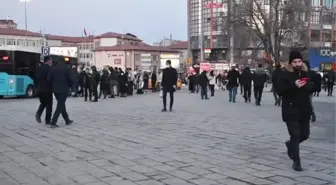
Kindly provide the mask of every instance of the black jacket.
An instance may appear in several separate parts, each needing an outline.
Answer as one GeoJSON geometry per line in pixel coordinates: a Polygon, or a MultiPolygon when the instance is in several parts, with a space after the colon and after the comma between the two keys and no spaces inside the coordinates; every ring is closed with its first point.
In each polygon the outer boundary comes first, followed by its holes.
{"type": "Polygon", "coordinates": [[[70,68],[65,64],[56,64],[56,65],[51,67],[48,77],[48,81],[52,84],[52,91],[55,93],[68,93],[69,91],[69,87],[71,87],[73,83],[72,72],[70,68]]]}
{"type": "Polygon", "coordinates": [[[320,92],[321,90],[322,81],[322,77],[319,73],[315,73],[314,78],[313,76],[314,87],[314,91],[316,92],[320,92]]]}
{"type": "Polygon", "coordinates": [[[178,74],[176,69],[171,67],[166,67],[168,68],[163,69],[163,72],[161,86],[168,91],[169,91],[169,92],[174,90],[173,87],[174,86],[177,84],[178,74]]]}
{"type": "Polygon", "coordinates": [[[240,83],[243,85],[247,86],[251,86],[252,82],[252,74],[249,68],[245,68],[242,73],[240,77],[240,83]]]}
{"type": "Polygon", "coordinates": [[[151,77],[151,81],[154,82],[158,81],[157,80],[157,76],[156,73],[152,73],[151,77]]]}
{"type": "Polygon", "coordinates": [[[203,88],[207,88],[207,86],[209,82],[209,80],[207,76],[206,72],[203,71],[199,77],[199,85],[203,88]]]}
{"type": "Polygon", "coordinates": [[[265,70],[266,69],[261,68],[257,68],[253,75],[253,85],[256,87],[262,87],[264,86],[266,81],[267,81],[267,77],[268,78],[266,73],[265,70]]]}
{"type": "Polygon", "coordinates": [[[92,86],[98,86],[100,79],[100,73],[97,71],[93,71],[93,72],[90,78],[90,82],[92,86]]]}
{"type": "Polygon", "coordinates": [[[51,67],[47,64],[43,64],[39,66],[38,66],[35,73],[35,81],[38,92],[44,93],[47,92],[52,92],[52,88],[51,84],[48,80],[48,75],[50,71],[51,67]]]}
{"type": "Polygon", "coordinates": [[[84,87],[89,88],[91,87],[91,75],[93,74],[89,73],[88,73],[84,71],[80,73],[82,74],[81,75],[83,79],[83,83],[84,87]]]}
{"type": "Polygon", "coordinates": [[[237,87],[239,86],[238,81],[240,77],[240,75],[238,71],[234,70],[230,70],[227,75],[227,81],[228,79],[227,86],[228,90],[230,88],[237,87]]]}
{"type": "Polygon", "coordinates": [[[305,86],[300,88],[296,88],[295,81],[303,78],[309,78],[308,69],[304,63],[302,69],[299,71],[294,71],[291,65],[287,65],[285,69],[281,74],[280,78],[278,82],[276,91],[282,98],[282,118],[284,122],[298,121],[309,122],[311,115],[312,111],[312,107],[310,103],[310,96],[312,91],[311,82],[310,84],[311,79],[309,79],[305,86]]]}

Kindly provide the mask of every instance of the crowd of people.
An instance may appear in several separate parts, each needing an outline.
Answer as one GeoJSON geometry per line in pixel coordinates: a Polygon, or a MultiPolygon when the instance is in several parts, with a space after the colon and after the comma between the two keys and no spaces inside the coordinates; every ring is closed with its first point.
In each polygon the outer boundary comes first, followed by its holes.
{"type": "Polygon", "coordinates": [[[99,72],[95,66],[86,69],[82,68],[78,72],[76,67],[71,69],[63,62],[52,61],[51,56],[46,56],[43,63],[36,68],[36,82],[37,92],[40,102],[40,104],[35,116],[37,122],[42,123],[41,116],[44,110],[46,110],[45,123],[53,128],[58,127],[57,122],[59,115],[61,114],[67,126],[73,123],[69,118],[66,108],[65,103],[68,96],[79,97],[84,97],[84,101],[98,102],[99,98],[114,98],[117,96],[124,97],[133,95],[133,90],[136,89],[137,94],[143,94],[147,92],[150,84],[152,92],[162,92],[163,106],[162,112],[167,111],[166,104],[166,99],[167,93],[170,93],[170,101],[169,110],[172,111],[177,80],[178,75],[176,69],[171,67],[171,61],[167,59],[166,66],[168,67],[160,71],[158,75],[154,72],[150,73],[140,71],[136,73],[127,68],[125,72],[120,68],[116,68],[110,67],[99,72]],[[53,95],[57,101],[57,106],[54,114],[52,117],[52,113],[53,95]]]}

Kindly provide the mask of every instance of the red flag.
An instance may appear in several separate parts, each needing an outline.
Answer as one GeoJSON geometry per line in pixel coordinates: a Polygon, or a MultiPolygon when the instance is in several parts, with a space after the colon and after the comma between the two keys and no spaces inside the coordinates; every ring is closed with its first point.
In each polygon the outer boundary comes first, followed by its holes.
{"type": "Polygon", "coordinates": [[[87,36],[87,33],[85,27],[84,30],[84,35],[87,36]]]}

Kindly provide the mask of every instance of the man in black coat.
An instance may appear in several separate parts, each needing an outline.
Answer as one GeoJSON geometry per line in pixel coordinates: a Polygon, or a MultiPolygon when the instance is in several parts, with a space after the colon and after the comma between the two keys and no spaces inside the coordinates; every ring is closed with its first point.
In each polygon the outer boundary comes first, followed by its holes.
{"type": "Polygon", "coordinates": [[[52,85],[52,90],[57,101],[57,106],[51,121],[51,127],[54,128],[58,127],[57,123],[59,115],[62,114],[62,116],[65,121],[66,125],[70,125],[73,121],[69,119],[69,116],[66,110],[66,105],[65,103],[67,99],[68,95],[69,87],[73,84],[72,73],[70,68],[63,62],[59,63],[55,63],[57,64],[52,67],[51,68],[48,76],[48,80],[52,85]]]}
{"type": "Polygon", "coordinates": [[[161,86],[163,91],[163,107],[162,112],[166,112],[167,111],[166,106],[167,93],[171,94],[170,95],[170,104],[169,111],[172,111],[172,109],[174,101],[174,93],[176,89],[176,86],[178,78],[178,74],[176,69],[171,66],[171,61],[169,60],[166,61],[166,66],[168,66],[164,69],[163,70],[163,74],[161,86]]]}
{"type": "Polygon", "coordinates": [[[228,82],[227,82],[226,86],[229,91],[229,102],[231,102],[235,103],[236,101],[237,89],[239,85],[238,82],[240,77],[240,73],[236,70],[234,66],[233,66],[229,72],[228,71],[227,78],[228,82]]]}
{"type": "Polygon", "coordinates": [[[92,66],[91,68],[92,72],[91,79],[90,79],[92,94],[93,92],[94,100],[91,102],[98,102],[98,87],[100,79],[100,74],[97,70],[96,66],[92,66]]]}
{"type": "Polygon", "coordinates": [[[267,80],[267,75],[265,70],[262,65],[263,64],[258,64],[258,68],[256,68],[256,70],[253,75],[254,94],[255,98],[255,104],[258,106],[260,106],[263,90],[265,83],[267,80]]]}
{"type": "Polygon", "coordinates": [[[246,103],[247,102],[251,102],[251,94],[252,78],[252,74],[249,67],[245,67],[242,72],[241,76],[240,77],[240,82],[243,87],[243,95],[246,103]]]}
{"type": "Polygon", "coordinates": [[[41,124],[41,116],[44,110],[45,108],[46,110],[45,119],[45,123],[46,125],[50,125],[50,124],[52,113],[53,98],[51,84],[47,81],[48,76],[52,63],[51,57],[49,56],[45,56],[44,59],[44,63],[41,65],[37,66],[35,77],[36,75],[36,84],[40,104],[36,113],[35,117],[37,122],[41,124]]]}
{"type": "Polygon", "coordinates": [[[86,68],[86,70],[82,72],[83,79],[84,93],[84,101],[87,101],[88,95],[89,97],[89,101],[92,101],[92,96],[91,81],[91,77],[92,73],[91,75],[90,70],[89,68],[86,68]]]}
{"type": "Polygon", "coordinates": [[[206,71],[202,71],[198,78],[199,81],[198,81],[201,88],[201,99],[209,99],[208,96],[207,90],[208,92],[209,79],[208,79],[206,71]]]}
{"type": "Polygon", "coordinates": [[[154,71],[151,76],[152,91],[152,92],[156,92],[157,89],[156,88],[157,76],[155,71],[154,71]]]}
{"type": "Polygon", "coordinates": [[[289,158],[293,159],[293,169],[297,171],[302,171],[299,152],[299,144],[308,139],[310,132],[310,120],[312,109],[310,102],[310,97],[312,89],[309,77],[308,76],[308,70],[307,66],[303,63],[302,56],[299,52],[293,51],[290,54],[288,64],[282,73],[280,78],[276,89],[279,95],[282,96],[282,118],[285,123],[286,121],[287,128],[290,136],[290,140],[286,142],[288,153],[289,158]]]}

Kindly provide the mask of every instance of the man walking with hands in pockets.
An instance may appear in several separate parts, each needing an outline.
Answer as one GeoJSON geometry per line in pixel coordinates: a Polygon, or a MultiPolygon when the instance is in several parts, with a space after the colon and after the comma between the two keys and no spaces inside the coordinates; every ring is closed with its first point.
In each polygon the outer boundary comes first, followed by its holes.
{"type": "Polygon", "coordinates": [[[176,89],[177,78],[178,78],[177,70],[171,66],[171,61],[169,60],[166,61],[166,66],[167,66],[164,70],[163,68],[162,76],[162,80],[161,85],[163,92],[163,107],[162,112],[166,112],[167,110],[166,106],[167,100],[167,93],[171,94],[170,95],[170,102],[169,111],[172,111],[172,109],[174,101],[174,93],[176,89]]]}

